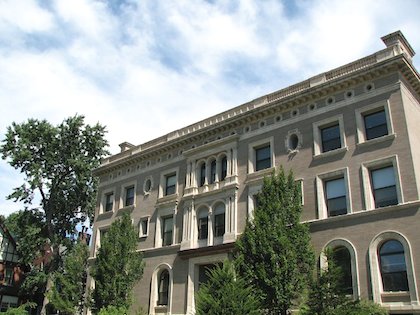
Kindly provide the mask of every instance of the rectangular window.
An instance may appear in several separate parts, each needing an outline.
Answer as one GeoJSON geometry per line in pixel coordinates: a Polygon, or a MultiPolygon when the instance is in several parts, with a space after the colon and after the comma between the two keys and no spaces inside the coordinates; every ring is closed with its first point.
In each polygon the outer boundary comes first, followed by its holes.
{"type": "Polygon", "coordinates": [[[266,169],[271,167],[271,150],[270,145],[266,145],[266,146],[255,148],[255,171],[266,169]]]}
{"type": "Polygon", "coordinates": [[[149,218],[141,218],[139,224],[139,237],[146,237],[148,234],[148,228],[149,218]]]}
{"type": "Polygon", "coordinates": [[[204,163],[202,163],[200,167],[199,182],[199,186],[201,187],[205,184],[206,174],[206,164],[204,163]]]}
{"type": "Polygon", "coordinates": [[[340,178],[336,179],[330,180],[325,181],[325,194],[327,210],[329,217],[346,214],[347,212],[347,202],[346,189],[345,185],[344,178],[340,178]]]}
{"type": "Polygon", "coordinates": [[[162,219],[162,246],[167,246],[172,245],[173,225],[173,217],[171,216],[162,219]]]}
{"type": "Polygon", "coordinates": [[[365,128],[365,132],[366,140],[368,140],[380,137],[386,135],[388,135],[388,129],[386,115],[385,110],[381,110],[370,114],[367,114],[363,116],[365,128]]]}
{"type": "Polygon", "coordinates": [[[213,160],[210,165],[210,184],[213,184],[216,180],[216,160],[213,160]]]}
{"type": "Polygon", "coordinates": [[[338,123],[334,125],[322,128],[321,129],[322,152],[326,152],[341,148],[340,128],[338,123]]]}
{"type": "Polygon", "coordinates": [[[221,161],[221,175],[220,180],[222,181],[226,178],[227,174],[227,158],[228,157],[224,156],[221,161]]]}
{"type": "Polygon", "coordinates": [[[225,213],[219,213],[221,214],[216,214],[214,217],[214,236],[216,237],[220,237],[224,235],[225,233],[225,213]]]}
{"type": "Polygon", "coordinates": [[[206,216],[200,217],[198,220],[198,239],[200,240],[207,239],[208,237],[208,219],[207,214],[206,216]]]}
{"type": "Polygon", "coordinates": [[[13,284],[13,269],[11,268],[6,267],[5,272],[4,281],[4,285],[8,286],[12,286],[13,284]]]}
{"type": "Polygon", "coordinates": [[[168,195],[175,194],[176,190],[176,174],[165,175],[165,195],[168,195]]]}
{"type": "Polygon", "coordinates": [[[381,168],[379,169],[371,170],[371,182],[373,195],[375,204],[375,208],[383,207],[398,204],[398,199],[393,165],[388,167],[381,168]]]}
{"type": "Polygon", "coordinates": [[[108,212],[113,210],[113,206],[114,194],[112,193],[110,193],[105,195],[105,212],[108,212]]]}
{"type": "Polygon", "coordinates": [[[134,197],[135,191],[134,186],[130,186],[130,187],[125,188],[125,201],[124,206],[130,206],[134,204],[134,197]]]}

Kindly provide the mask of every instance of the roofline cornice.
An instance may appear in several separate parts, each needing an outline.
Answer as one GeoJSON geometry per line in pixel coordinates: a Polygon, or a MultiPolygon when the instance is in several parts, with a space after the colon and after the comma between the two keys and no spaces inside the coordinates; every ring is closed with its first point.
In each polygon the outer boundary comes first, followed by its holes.
{"type": "Polygon", "coordinates": [[[261,119],[327,96],[339,90],[345,89],[356,84],[382,76],[395,71],[399,71],[413,87],[415,92],[420,95],[420,76],[412,64],[400,50],[397,45],[386,48],[376,53],[343,66],[329,71],[275,92],[268,94],[236,107],[160,137],[104,159],[100,167],[94,170],[94,175],[98,176],[121,167],[131,165],[199,140],[212,135],[220,133],[235,127],[242,126],[261,119]]]}

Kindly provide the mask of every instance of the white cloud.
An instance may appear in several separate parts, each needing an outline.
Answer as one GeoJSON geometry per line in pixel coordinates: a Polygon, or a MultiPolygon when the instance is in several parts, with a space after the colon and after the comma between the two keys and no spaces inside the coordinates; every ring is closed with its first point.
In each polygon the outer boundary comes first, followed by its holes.
{"type": "MultiPolygon", "coordinates": [[[[76,113],[85,115],[87,123],[99,122],[107,126],[112,153],[117,152],[119,143],[126,141],[138,144],[149,140],[255,98],[369,54],[384,47],[379,38],[400,28],[414,48],[420,51],[419,22],[420,3],[415,0],[388,1],[382,0],[368,2],[360,0],[270,1],[129,1],[54,0],[49,2],[30,0],[5,0],[0,2],[0,106],[4,114],[0,115],[0,139],[12,121],[22,122],[30,118],[45,118],[55,124],[76,113]]],[[[0,185],[0,207],[16,210],[3,198],[11,191],[0,185]]]]}

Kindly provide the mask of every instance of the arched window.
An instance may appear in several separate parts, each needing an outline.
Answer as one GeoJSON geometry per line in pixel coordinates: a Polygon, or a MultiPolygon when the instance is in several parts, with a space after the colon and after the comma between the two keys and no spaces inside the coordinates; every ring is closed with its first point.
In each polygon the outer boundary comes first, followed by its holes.
{"type": "Polygon", "coordinates": [[[209,183],[212,184],[216,181],[216,160],[212,160],[211,164],[210,165],[210,176],[209,183]]]}
{"type": "Polygon", "coordinates": [[[203,163],[200,165],[199,178],[199,185],[200,187],[204,185],[205,181],[206,173],[206,167],[205,163],[203,163]]]}
{"type": "Polygon", "coordinates": [[[228,157],[224,156],[223,157],[221,160],[221,173],[220,180],[223,181],[227,176],[227,158],[228,157]]]}
{"type": "Polygon", "coordinates": [[[168,270],[165,269],[160,273],[158,285],[158,298],[157,305],[167,306],[168,304],[169,290],[169,274],[168,270]]]}
{"type": "Polygon", "coordinates": [[[215,207],[214,214],[214,237],[220,237],[224,235],[225,233],[225,206],[222,202],[215,207]]]}
{"type": "Polygon", "coordinates": [[[199,211],[198,220],[198,238],[199,240],[203,240],[208,238],[208,213],[207,209],[201,209],[203,210],[199,211]]]}
{"type": "Polygon", "coordinates": [[[333,249],[333,253],[332,258],[337,266],[339,266],[342,272],[340,282],[341,286],[344,290],[346,294],[353,295],[353,284],[352,273],[351,256],[349,250],[344,246],[340,246],[333,249]]]}
{"type": "Polygon", "coordinates": [[[389,240],[384,242],[381,246],[379,250],[379,258],[380,270],[382,278],[383,290],[386,291],[408,291],[409,289],[408,285],[407,272],[404,249],[403,245],[399,241],[395,240],[389,240]]]}

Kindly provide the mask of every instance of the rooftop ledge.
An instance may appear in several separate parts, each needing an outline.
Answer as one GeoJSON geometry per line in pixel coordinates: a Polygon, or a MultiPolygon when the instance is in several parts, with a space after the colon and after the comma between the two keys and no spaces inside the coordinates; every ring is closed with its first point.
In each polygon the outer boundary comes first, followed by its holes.
{"type": "Polygon", "coordinates": [[[275,92],[268,94],[236,107],[193,124],[137,146],[124,142],[120,144],[121,152],[110,157],[104,159],[101,166],[105,166],[110,163],[160,145],[170,141],[196,132],[211,126],[238,116],[267,104],[284,99],[288,97],[302,92],[308,89],[325,83],[381,62],[399,55],[403,55],[410,62],[415,53],[401,31],[397,31],[381,38],[387,47],[373,54],[332,70],[325,72],[301,82],[275,92]]]}

